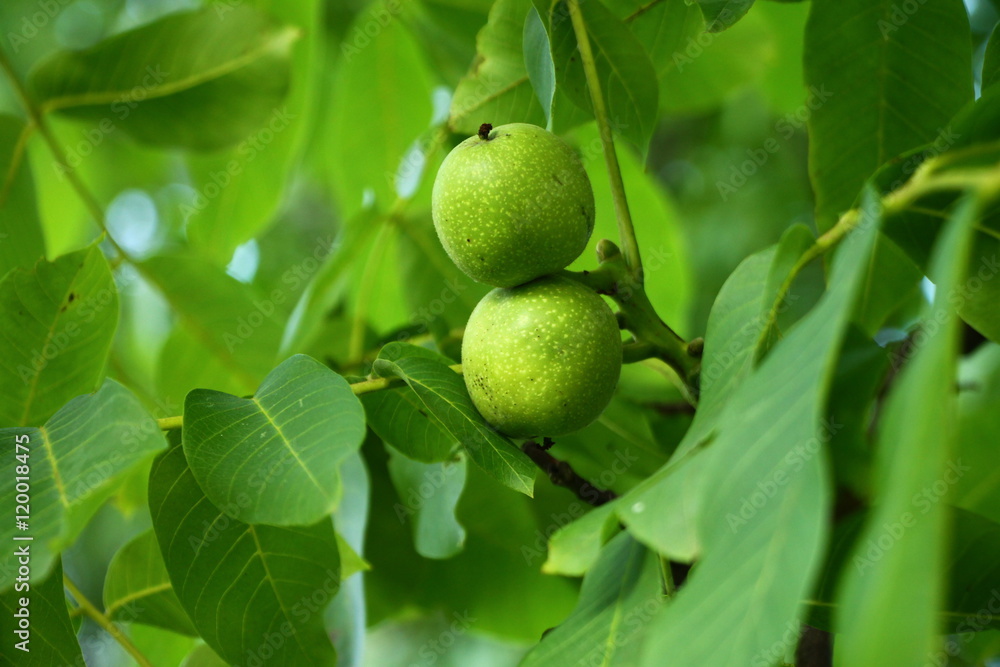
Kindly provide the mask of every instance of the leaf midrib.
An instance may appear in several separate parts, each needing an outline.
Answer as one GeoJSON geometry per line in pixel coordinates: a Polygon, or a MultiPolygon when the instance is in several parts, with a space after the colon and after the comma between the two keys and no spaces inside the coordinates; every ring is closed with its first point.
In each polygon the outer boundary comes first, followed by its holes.
{"type": "Polygon", "coordinates": [[[166,97],[224,77],[260,59],[289,45],[301,36],[301,30],[292,26],[285,26],[274,33],[257,47],[239,56],[196,74],[151,88],[144,88],[141,100],[137,99],[137,94],[132,92],[134,85],[125,91],[119,90],[111,90],[94,93],[87,93],[49,98],[40,104],[40,110],[44,113],[69,108],[151,100],[166,97]]]}

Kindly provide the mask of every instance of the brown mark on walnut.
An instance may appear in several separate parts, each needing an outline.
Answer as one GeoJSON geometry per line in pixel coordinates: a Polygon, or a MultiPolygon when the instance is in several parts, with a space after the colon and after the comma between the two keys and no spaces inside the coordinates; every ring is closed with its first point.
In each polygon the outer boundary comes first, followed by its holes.
{"type": "Polygon", "coordinates": [[[489,123],[484,123],[479,127],[478,134],[479,138],[486,141],[490,140],[490,134],[493,128],[493,126],[489,123]]]}

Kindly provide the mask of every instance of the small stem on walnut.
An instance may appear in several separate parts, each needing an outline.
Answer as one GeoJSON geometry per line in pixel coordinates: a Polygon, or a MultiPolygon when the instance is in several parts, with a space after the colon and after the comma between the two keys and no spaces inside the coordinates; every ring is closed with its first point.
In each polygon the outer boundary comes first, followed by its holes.
{"type": "Polygon", "coordinates": [[[697,397],[698,377],[700,371],[702,343],[697,339],[689,344],[675,332],[657,315],[642,285],[633,282],[623,256],[612,242],[602,239],[597,248],[600,265],[596,270],[581,272],[564,271],[560,274],[592,288],[597,293],[611,297],[621,309],[617,317],[621,327],[634,335],[636,342],[627,344],[623,362],[632,363],[651,358],[661,359],[675,371],[689,390],[688,395],[697,397]]]}
{"type": "Polygon", "coordinates": [[[652,344],[643,342],[634,341],[623,345],[623,356],[622,363],[637,363],[656,356],[656,350],[652,344]]]}
{"type": "Polygon", "coordinates": [[[551,444],[541,445],[532,440],[527,440],[522,444],[521,449],[549,478],[554,485],[561,486],[574,492],[579,499],[588,504],[597,507],[617,498],[617,494],[609,490],[602,490],[595,487],[576,473],[568,463],[557,459],[547,452],[551,444]]]}

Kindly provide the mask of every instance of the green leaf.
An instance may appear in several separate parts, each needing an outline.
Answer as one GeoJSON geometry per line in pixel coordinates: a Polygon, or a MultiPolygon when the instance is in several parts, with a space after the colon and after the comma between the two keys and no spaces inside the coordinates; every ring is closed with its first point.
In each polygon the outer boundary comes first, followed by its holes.
{"type": "Polygon", "coordinates": [[[228,663],[224,661],[206,644],[200,644],[186,657],[179,667],[229,667],[228,663]]]}
{"type": "Polygon", "coordinates": [[[110,620],[125,623],[141,623],[158,627],[184,635],[197,636],[197,632],[173,591],[165,565],[152,530],[148,530],[133,538],[118,551],[110,562],[104,584],[104,613],[110,620]]]}
{"type": "Polygon", "coordinates": [[[466,479],[466,464],[464,459],[446,463],[422,463],[411,460],[397,453],[391,455],[388,466],[399,500],[394,507],[399,521],[411,521],[414,537],[414,545],[417,553],[426,558],[442,559],[451,557],[460,552],[464,546],[467,533],[455,516],[456,507],[466,479]]]}
{"type": "Polygon", "coordinates": [[[707,23],[707,31],[712,32],[720,32],[732,26],[745,15],[753,4],[754,0],[697,0],[707,23]]]}
{"type": "Polygon", "coordinates": [[[775,31],[764,21],[759,12],[750,15],[736,27],[723,33],[708,33],[701,9],[696,4],[679,1],[613,0],[607,3],[610,10],[624,22],[646,50],[659,79],[659,108],[663,111],[686,114],[718,108],[735,91],[746,84],[762,77],[776,58],[775,31]]]}
{"type": "Polygon", "coordinates": [[[39,426],[70,398],[93,390],[99,383],[118,321],[118,294],[107,262],[98,246],[94,245],[86,249],[61,257],[50,263],[42,259],[32,269],[16,268],[0,282],[0,323],[6,351],[0,364],[0,424],[39,426]]]}
{"type": "Polygon", "coordinates": [[[360,396],[369,426],[382,440],[409,458],[425,463],[441,462],[451,459],[459,444],[456,438],[433,416],[426,411],[423,404],[413,390],[405,388],[372,392],[360,396]]]}
{"type": "Polygon", "coordinates": [[[600,488],[621,494],[636,486],[662,466],[669,458],[669,451],[653,435],[648,409],[630,401],[618,392],[594,422],[576,432],[559,437],[551,453],[557,458],[570,464],[577,473],[600,488]]]}
{"type": "Polygon", "coordinates": [[[224,22],[231,21],[238,6],[249,12],[253,7],[287,26],[284,31],[301,37],[292,50],[290,61],[284,65],[290,77],[288,95],[260,110],[261,122],[243,128],[234,147],[220,153],[188,155],[186,160],[195,194],[189,201],[180,206],[190,241],[223,265],[228,263],[237,245],[257,236],[274,218],[280,208],[307,139],[307,130],[313,121],[316,71],[324,64],[321,58],[324,41],[321,2],[317,0],[282,2],[278,0],[245,0],[240,3],[210,4],[224,22]]]}
{"type": "MultiPolygon", "coordinates": [[[[371,527],[366,536],[366,557],[373,565],[364,578],[369,627],[399,615],[401,608],[430,614],[440,610],[450,619],[468,619],[476,634],[485,633],[524,645],[537,642],[542,633],[568,616],[577,600],[578,586],[569,580],[540,573],[539,567],[544,558],[546,535],[554,530],[556,518],[539,515],[539,500],[509,492],[475,465],[467,466],[466,485],[458,504],[457,516],[467,533],[464,550],[448,560],[423,559],[415,552],[409,531],[400,526],[395,507],[397,501],[386,466],[378,462],[371,466],[371,527]]],[[[404,665],[410,664],[418,653],[410,652],[404,665]]]]}
{"type": "Polygon", "coordinates": [[[0,278],[14,267],[30,268],[36,260],[45,255],[45,245],[40,224],[35,196],[34,180],[25,153],[26,126],[20,119],[0,113],[0,278]]]}
{"type": "Polygon", "coordinates": [[[406,302],[406,287],[400,270],[401,244],[405,242],[401,228],[382,219],[377,222],[377,230],[365,247],[357,252],[357,260],[351,266],[350,274],[344,281],[347,305],[352,321],[351,338],[348,345],[349,361],[357,359],[367,350],[363,345],[355,348],[355,342],[363,342],[361,335],[366,327],[380,336],[388,338],[402,325],[408,323],[413,319],[406,302]]]}
{"type": "Polygon", "coordinates": [[[879,501],[868,521],[838,593],[838,664],[921,664],[938,648],[938,612],[944,601],[943,569],[947,546],[947,519],[942,495],[956,476],[954,449],[957,444],[955,374],[959,337],[959,321],[950,298],[964,274],[980,203],[971,199],[960,206],[936,247],[932,273],[937,285],[935,303],[926,309],[924,338],[915,347],[889,395],[879,426],[876,456],[875,484],[879,501]],[[866,554],[868,541],[888,543],[874,559],[866,554]],[[900,641],[884,642],[886,636],[898,637],[900,641]],[[946,489],[939,494],[936,490],[942,483],[946,489]]]}
{"type": "Polygon", "coordinates": [[[532,0],[497,0],[490,11],[488,22],[477,35],[477,57],[469,74],[459,82],[453,95],[449,118],[449,126],[453,131],[468,134],[475,133],[483,122],[498,125],[519,121],[543,126],[545,115],[533,91],[525,63],[523,41],[525,21],[532,0]]]}
{"type": "Polygon", "coordinates": [[[185,400],[183,438],[184,452],[194,476],[210,501],[233,516],[247,522],[286,526],[311,524],[333,511],[340,497],[340,463],[360,446],[365,434],[364,410],[345,379],[306,355],[295,355],[278,366],[267,376],[252,398],[246,399],[207,389],[194,389],[185,400]]]}
{"type": "Polygon", "coordinates": [[[338,549],[341,561],[341,581],[345,581],[351,576],[356,573],[366,571],[371,569],[371,565],[361,557],[338,532],[337,539],[338,549]]]}
{"type": "MultiPolygon", "coordinates": [[[[535,667],[553,665],[636,665],[639,658],[642,637],[650,619],[663,608],[666,601],[662,593],[658,556],[626,533],[621,533],[610,541],[602,550],[597,562],[584,578],[577,607],[565,621],[543,637],[541,643],[529,652],[522,663],[521,667],[535,667]]],[[[656,664],[663,665],[662,653],[656,664]]],[[[675,664],[697,664],[679,662],[675,664]]]]}
{"type": "Polygon", "coordinates": [[[983,91],[1000,80],[1000,35],[1000,26],[996,26],[993,30],[987,44],[983,62],[981,82],[983,91]]]}
{"type": "Polygon", "coordinates": [[[289,89],[289,51],[298,34],[294,28],[278,26],[273,20],[247,6],[227,6],[221,13],[216,6],[193,12],[171,14],[144,26],[107,38],[87,50],[59,52],[35,68],[29,81],[34,98],[45,111],[59,111],[97,124],[100,129],[120,127],[141,142],[159,146],[176,146],[198,150],[215,150],[237,143],[266,121],[289,89]]]}
{"type": "Polygon", "coordinates": [[[581,576],[594,567],[606,542],[620,530],[615,512],[618,501],[612,501],[590,511],[582,517],[562,527],[550,538],[547,559],[541,568],[543,572],[565,576],[581,576]]]}
{"type": "MultiPolygon", "coordinates": [[[[0,646],[0,664],[22,667],[50,667],[57,664],[68,665],[79,665],[84,664],[76,633],[70,620],[63,585],[63,573],[61,564],[57,561],[46,579],[32,585],[29,594],[25,591],[9,591],[0,595],[0,607],[8,627],[7,636],[0,646]],[[26,620],[30,624],[26,637],[17,634],[21,627],[17,613],[23,608],[30,614],[26,620]],[[26,639],[31,639],[25,645],[27,651],[23,652],[16,645],[26,639]],[[29,607],[22,607],[20,601],[26,597],[30,602],[29,607]]],[[[25,542],[12,544],[31,544],[25,542]]]]}
{"type": "MultiPolygon", "coordinates": [[[[823,420],[833,369],[870,256],[877,224],[861,225],[840,249],[830,280],[830,287],[818,305],[777,343],[757,368],[733,391],[719,420],[717,436],[705,451],[704,488],[711,489],[696,520],[704,555],[671,605],[652,622],[642,664],[654,666],[667,651],[680,664],[750,664],[771,651],[795,621],[801,601],[809,595],[822,559],[831,494],[821,447],[840,426],[823,420]]],[[[865,211],[878,221],[878,201],[872,194],[865,211]]]]}
{"type": "Polygon", "coordinates": [[[877,239],[873,257],[865,287],[857,306],[855,321],[868,334],[874,336],[894,310],[908,299],[918,298],[920,280],[924,275],[909,256],[889,237],[880,233],[877,239]]]}
{"type": "MultiPolygon", "coordinates": [[[[476,54],[476,35],[487,20],[492,0],[419,0],[418,2],[400,3],[401,16],[410,31],[419,42],[435,72],[446,82],[453,84],[465,75],[476,54]]],[[[368,12],[370,16],[378,16],[380,5],[376,4],[368,12]]]]}
{"type": "Polygon", "coordinates": [[[396,376],[404,380],[417,395],[431,414],[461,443],[471,460],[499,482],[512,489],[531,496],[535,469],[529,458],[508,439],[500,434],[484,421],[470,399],[462,378],[443,363],[428,357],[412,344],[390,343],[381,350],[374,364],[375,371],[382,376],[396,376]]]}
{"type": "Polygon", "coordinates": [[[959,314],[963,320],[994,342],[1000,342],[1000,310],[997,306],[1000,295],[1000,280],[995,279],[1000,271],[1000,205],[994,203],[988,210],[984,211],[978,224],[971,251],[967,272],[955,295],[959,314]]]}
{"type": "MultiPolygon", "coordinates": [[[[656,72],[646,51],[626,25],[599,2],[586,2],[579,5],[590,41],[610,123],[614,131],[628,139],[645,155],[658,118],[658,105],[659,93],[656,72]]],[[[559,86],[578,107],[592,112],[591,97],[584,71],[577,49],[577,38],[565,4],[561,2],[553,7],[550,19],[552,51],[559,86]]]]}
{"type": "Polygon", "coordinates": [[[806,31],[805,72],[811,95],[809,102],[810,172],[817,200],[816,213],[820,231],[830,228],[841,212],[850,208],[866,179],[890,158],[934,139],[973,95],[970,30],[966,9],[961,0],[928,0],[909,13],[892,0],[819,0],[813,3],[806,31]]]}
{"type": "MultiPolygon", "coordinates": [[[[939,628],[944,632],[959,634],[967,638],[972,633],[1000,625],[1000,614],[994,611],[1000,579],[1000,568],[994,556],[1000,549],[1000,525],[976,513],[945,505],[950,533],[942,580],[947,582],[947,595],[938,613],[939,628]]],[[[866,562],[881,558],[896,543],[883,540],[881,546],[876,539],[859,540],[865,523],[871,513],[862,511],[840,521],[835,528],[824,574],[810,603],[809,625],[835,633],[832,616],[840,610],[835,601],[835,591],[838,579],[866,562]]],[[[970,474],[964,461],[959,458],[948,476],[952,479],[970,474]]],[[[886,530],[900,531],[902,525],[898,523],[885,525],[886,530]]]]}
{"type": "MultiPolygon", "coordinates": [[[[161,382],[169,381],[172,386],[181,386],[185,391],[197,385],[190,379],[201,372],[210,360],[217,365],[218,372],[228,374],[242,393],[250,393],[273,366],[281,335],[280,312],[272,295],[265,295],[227,275],[221,268],[192,255],[155,256],[141,264],[142,273],[157,287],[178,317],[178,326],[175,335],[183,335],[182,348],[193,357],[192,363],[179,365],[169,341],[160,358],[161,382]],[[198,285],[198,290],[192,290],[191,285],[198,285]]],[[[171,399],[181,400],[182,396],[170,395],[171,399]]]]}
{"type": "MultiPolygon", "coordinates": [[[[432,116],[432,78],[421,51],[400,21],[391,20],[362,48],[351,45],[340,61],[335,83],[336,96],[330,104],[330,144],[326,152],[332,185],[339,209],[344,217],[351,217],[359,212],[366,197],[371,197],[375,207],[386,211],[397,197],[396,172],[416,137],[431,124],[432,116]]],[[[371,16],[365,12],[359,16],[355,27],[363,30],[373,23],[371,16]]]]}
{"type": "MultiPolygon", "coordinates": [[[[940,619],[947,631],[966,632],[972,630],[981,631],[989,627],[1000,628],[1000,613],[996,609],[1000,578],[1000,566],[994,556],[1000,551],[1000,524],[977,514],[960,509],[945,506],[944,511],[949,514],[948,522],[951,533],[950,548],[947,554],[946,568],[943,579],[948,583],[946,600],[940,619]]],[[[962,469],[962,463],[959,459],[951,469],[954,474],[967,474],[971,471],[962,469]]]]}
{"type": "Polygon", "coordinates": [[[323,627],[322,609],[340,587],[340,567],[336,536],[329,517],[310,526],[289,528],[247,524],[232,518],[210,502],[201,490],[187,465],[182,447],[175,443],[154,465],[150,474],[149,503],[156,537],[175,592],[196,629],[209,646],[228,663],[244,663],[250,657],[269,653],[268,664],[292,667],[303,664],[332,667],[336,662],[335,651],[323,627]],[[268,643],[268,637],[281,636],[284,641],[268,643]]]}
{"type": "MultiPolygon", "coordinates": [[[[628,494],[619,505],[618,515],[637,538],[660,552],[682,561],[692,561],[701,549],[695,523],[703,510],[706,459],[701,454],[702,448],[709,442],[732,395],[745,379],[771,339],[774,325],[768,315],[779,287],[804,250],[810,245],[811,235],[801,227],[791,227],[776,247],[762,251],[744,260],[726,281],[715,300],[706,332],[701,375],[701,396],[694,420],[669,462],[628,494]]],[[[791,304],[796,295],[790,294],[779,311],[791,304]]]]}
{"type": "MultiPolygon", "coordinates": [[[[73,543],[95,512],[114,492],[129,472],[166,445],[161,432],[140,402],[125,387],[107,378],[99,391],[72,399],[41,427],[0,429],[0,440],[9,456],[0,479],[0,497],[10,508],[15,506],[17,466],[30,466],[30,508],[29,529],[23,533],[16,532],[13,519],[0,527],[0,538],[9,545],[14,535],[25,534],[32,536],[32,580],[41,580],[49,571],[58,553],[73,543]],[[26,455],[26,462],[14,459],[14,454],[26,455]]],[[[11,549],[0,560],[0,590],[4,590],[12,583],[16,569],[11,549]]]]}
{"type": "Polygon", "coordinates": [[[527,71],[533,89],[545,115],[546,122],[550,121],[551,110],[556,90],[556,77],[547,30],[537,9],[533,5],[528,11],[524,26],[523,42],[524,58],[527,71]]]}
{"type": "Polygon", "coordinates": [[[1000,450],[991,444],[994,433],[1000,433],[1000,412],[996,408],[1000,398],[1000,344],[987,344],[965,359],[960,366],[959,385],[962,389],[958,395],[959,436],[957,459],[971,468],[954,487],[954,503],[958,506],[980,514],[1000,524],[1000,450]]]}

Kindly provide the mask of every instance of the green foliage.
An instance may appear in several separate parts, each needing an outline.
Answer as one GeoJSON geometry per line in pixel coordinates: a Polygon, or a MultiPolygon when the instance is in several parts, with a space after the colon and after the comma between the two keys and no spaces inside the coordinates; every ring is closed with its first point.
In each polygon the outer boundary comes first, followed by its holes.
{"type": "Polygon", "coordinates": [[[10,269],[19,266],[29,269],[36,258],[44,255],[44,242],[38,220],[33,180],[29,170],[25,164],[16,164],[15,156],[25,148],[22,142],[26,136],[27,126],[17,118],[0,114],[0,165],[16,165],[16,169],[8,175],[0,189],[0,241],[0,275],[5,275],[10,269]]]}
{"type": "Polygon", "coordinates": [[[842,212],[851,206],[863,182],[875,170],[899,154],[936,139],[947,147],[952,137],[947,131],[949,121],[972,96],[972,71],[968,20],[962,0],[931,0],[921,5],[920,11],[907,12],[889,0],[820,0],[813,5],[806,32],[805,75],[810,88],[810,171],[817,194],[817,221],[820,229],[828,229],[842,212]],[[840,28],[848,20],[858,27],[847,32],[840,28]]]}
{"type": "MultiPolygon", "coordinates": [[[[10,516],[0,527],[0,612],[11,629],[30,600],[30,654],[8,632],[0,648],[3,665],[100,664],[107,667],[258,665],[646,666],[815,664],[798,650],[803,623],[828,633],[835,649],[820,664],[986,666],[1000,659],[1000,462],[995,445],[1000,434],[1000,4],[995,0],[812,0],[244,0],[6,0],[0,3],[0,417],[0,497],[10,516]],[[526,441],[499,434],[478,412],[466,388],[461,356],[470,314],[489,291],[452,262],[435,233],[432,187],[445,155],[486,123],[543,125],[579,155],[594,193],[594,234],[561,276],[601,295],[621,331],[623,367],[614,396],[592,424],[563,436],[526,441]]],[[[511,242],[513,258],[558,253],[523,234],[511,242]]],[[[589,323],[568,318],[559,333],[583,341],[589,323]]],[[[558,388],[583,395],[600,383],[590,376],[558,388]]],[[[526,360],[531,345],[509,344],[502,358],[526,360]]],[[[506,202],[494,217],[501,226],[517,207],[506,202]]],[[[464,168],[452,175],[462,187],[476,180],[464,168]]],[[[501,201],[488,180],[475,193],[501,201]]]]}
{"type": "Polygon", "coordinates": [[[185,147],[202,151],[215,150],[237,143],[262,124],[286,95],[289,83],[289,53],[297,31],[274,23],[268,16],[239,5],[220,20],[218,9],[209,8],[196,12],[175,14],[129,32],[111,37],[84,51],[68,51],[53,55],[33,71],[30,81],[31,92],[44,111],[58,111],[99,124],[117,125],[143,143],[185,147]],[[184,48],[189,43],[212,44],[210,51],[184,48]],[[176,45],[166,53],[161,44],[176,45]]]}
{"type": "MultiPolygon", "coordinates": [[[[6,664],[15,664],[27,667],[41,667],[59,663],[73,664],[83,660],[80,647],[76,640],[75,631],[68,614],[67,603],[62,584],[63,576],[61,564],[57,563],[47,578],[34,586],[29,610],[31,623],[31,634],[23,638],[32,640],[26,646],[31,648],[30,653],[20,653],[14,641],[6,641],[0,649],[0,658],[6,664]]],[[[18,612],[25,607],[19,601],[24,597],[21,592],[10,590],[0,595],[0,608],[9,619],[19,618],[18,612]]],[[[17,642],[22,640],[19,634],[17,642]]],[[[15,629],[12,622],[11,631],[15,629]]],[[[18,623],[17,629],[22,629],[18,623]]]]}
{"type": "Polygon", "coordinates": [[[118,320],[118,295],[107,261],[98,247],[94,246],[62,257],[51,263],[40,260],[34,267],[13,269],[0,283],[0,325],[6,333],[8,353],[4,362],[5,372],[0,380],[0,388],[5,399],[0,414],[4,423],[16,425],[37,425],[42,423],[73,397],[93,390],[100,380],[118,320]]]}
{"type": "Polygon", "coordinates": [[[962,472],[952,459],[956,437],[956,403],[953,391],[959,318],[945,304],[964,276],[974,222],[979,212],[979,202],[973,199],[960,206],[946,229],[934,259],[933,275],[939,288],[934,303],[928,307],[927,326],[921,339],[914,338],[912,357],[887,402],[881,424],[875,481],[882,501],[872,515],[859,543],[889,535],[891,546],[872,563],[861,548],[841,586],[838,627],[846,637],[840,649],[847,664],[859,660],[911,664],[922,660],[936,648],[937,613],[943,604],[943,567],[945,551],[946,511],[934,489],[940,481],[949,482],[962,472]],[[881,640],[889,633],[904,640],[890,645],[881,640]]]}
{"type": "Polygon", "coordinates": [[[534,482],[534,469],[527,457],[504,436],[495,431],[476,410],[470,399],[463,380],[446,366],[437,355],[405,343],[391,343],[383,348],[374,364],[375,371],[383,377],[394,376],[404,380],[420,400],[428,412],[461,444],[471,460],[499,482],[519,492],[531,495],[534,482]]]}
{"type": "Polygon", "coordinates": [[[323,629],[322,616],[316,611],[317,602],[309,606],[310,599],[317,591],[329,601],[340,587],[340,564],[333,524],[327,516],[311,526],[281,527],[251,524],[232,517],[240,514],[241,504],[220,509],[204,495],[187,464],[182,446],[175,444],[155,464],[150,473],[149,500],[157,540],[177,596],[198,633],[215,652],[230,663],[273,652],[271,659],[277,664],[335,665],[335,652],[323,629]],[[266,641],[273,633],[284,639],[276,647],[266,641]],[[238,623],[217,624],[216,619],[225,617],[242,620],[238,623]]]}
{"type": "MultiPolygon", "coordinates": [[[[156,424],[136,397],[119,383],[108,378],[95,393],[74,397],[40,427],[0,429],[0,439],[4,444],[5,451],[22,455],[5,471],[16,472],[14,465],[29,465],[31,474],[32,581],[42,581],[56,561],[59,553],[71,545],[93,515],[121,484],[128,473],[166,444],[156,424]]],[[[4,554],[0,590],[6,590],[12,585],[17,571],[15,555],[12,550],[4,554]]],[[[0,497],[12,507],[19,492],[14,474],[7,474],[0,482],[0,497]]],[[[2,529],[0,535],[8,544],[18,533],[13,521],[2,529]]]]}
{"type": "Polygon", "coordinates": [[[486,117],[494,126],[516,121],[542,124],[544,117],[530,82],[523,55],[524,18],[531,4],[530,0],[499,0],[493,4],[488,21],[478,35],[476,63],[469,74],[457,84],[452,100],[449,116],[449,125],[459,133],[473,134],[486,117]]]}
{"type": "MultiPolygon", "coordinates": [[[[607,109],[616,130],[644,151],[650,140],[657,118],[658,87],[656,74],[648,54],[629,29],[600,3],[586,2],[580,5],[582,19],[592,44],[607,109]]],[[[552,37],[552,54],[559,86],[577,106],[593,114],[591,99],[585,78],[581,58],[575,55],[577,47],[573,24],[567,2],[560,2],[553,6],[550,22],[552,37]]]]}
{"type": "Polygon", "coordinates": [[[660,563],[655,553],[648,550],[626,533],[622,533],[609,542],[592,568],[584,578],[578,606],[568,618],[544,638],[520,663],[526,667],[555,664],[591,664],[601,655],[606,664],[637,664],[642,634],[648,626],[648,622],[665,603],[660,588],[660,563]]]}
{"type": "Polygon", "coordinates": [[[345,380],[306,355],[296,355],[276,367],[257,389],[252,398],[246,399],[203,388],[189,392],[184,405],[183,451],[195,478],[207,497],[220,508],[240,508],[229,513],[248,522],[276,525],[302,525],[314,523],[333,511],[340,498],[339,464],[359,447],[364,437],[364,414],[360,403],[345,380]]]}
{"type": "Polygon", "coordinates": [[[175,594],[155,536],[152,531],[147,531],[135,537],[117,552],[108,567],[103,596],[104,611],[110,620],[127,623],[135,622],[159,627],[181,634],[198,636],[175,594]]]}

